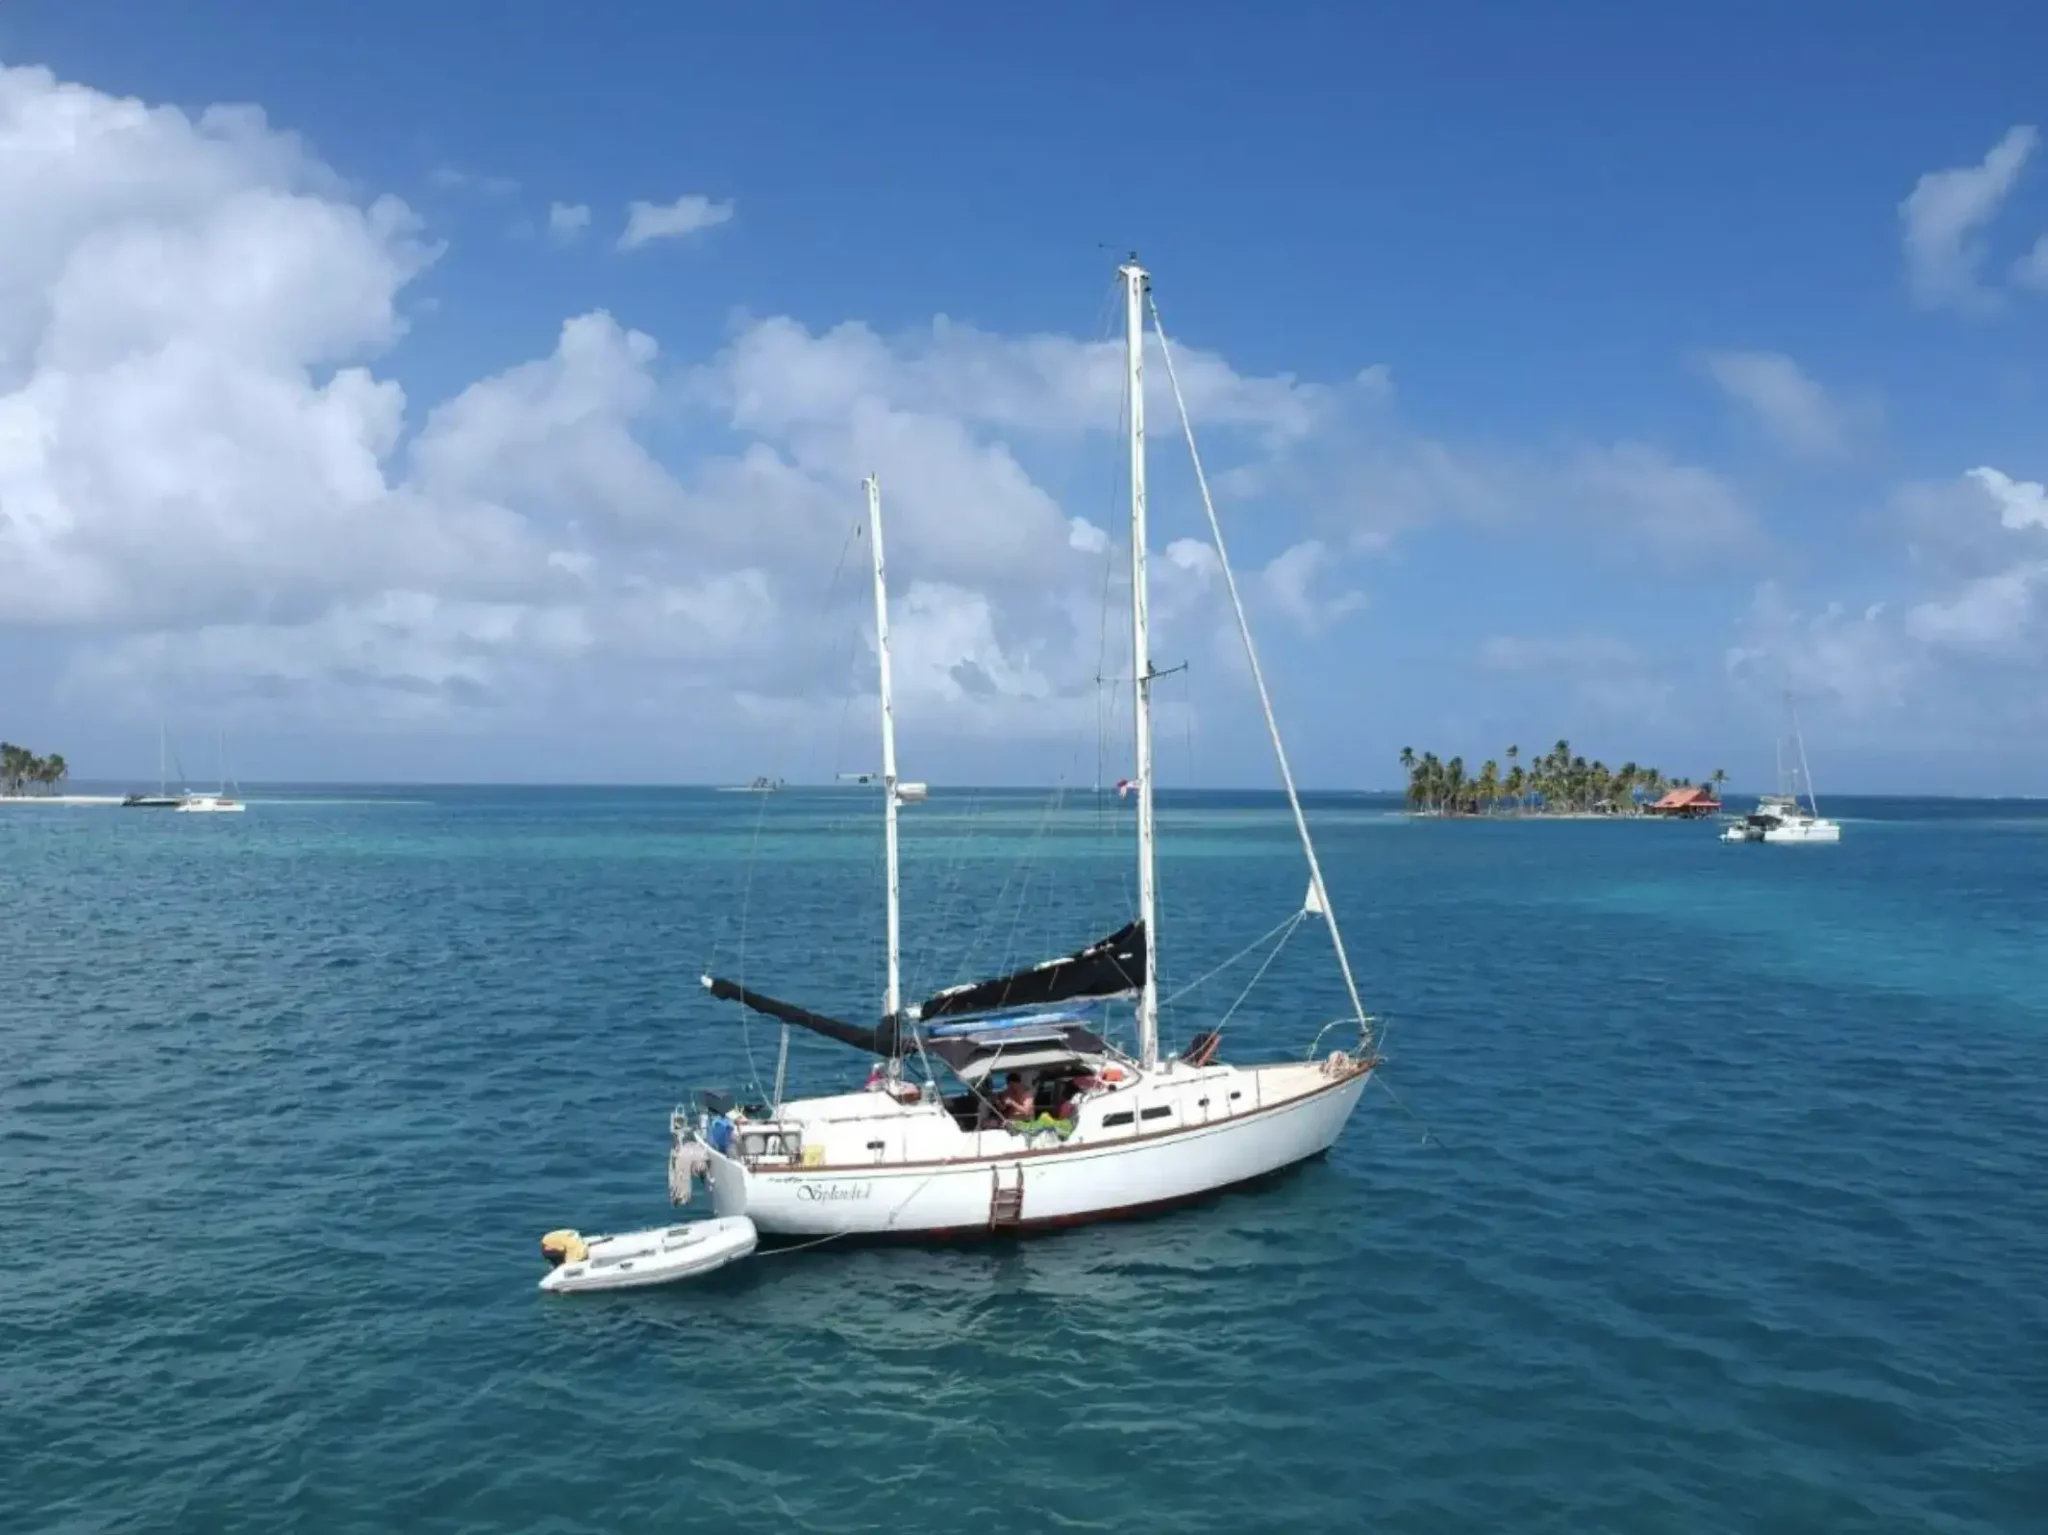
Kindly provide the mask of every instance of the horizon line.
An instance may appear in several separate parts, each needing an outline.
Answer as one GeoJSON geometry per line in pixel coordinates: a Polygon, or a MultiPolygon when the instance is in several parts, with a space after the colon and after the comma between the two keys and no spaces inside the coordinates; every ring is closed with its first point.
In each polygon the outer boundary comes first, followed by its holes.
{"type": "MultiPolygon", "coordinates": [[[[831,780],[801,781],[782,780],[778,789],[756,792],[743,783],[725,781],[409,779],[325,778],[253,778],[234,780],[234,789],[495,789],[690,791],[762,793],[831,789],[852,794],[875,786],[831,780]]],[[[1933,790],[1837,790],[1829,797],[1837,799],[1915,799],[1972,801],[2048,801],[2048,792],[1969,793],[1933,790]]],[[[1000,792],[1040,794],[1055,792],[1116,795],[1114,785],[1043,783],[927,784],[932,794],[1000,792]]],[[[1266,794],[1285,799],[1284,787],[1211,784],[1158,786],[1157,794],[1206,793],[1266,794]]],[[[1407,788],[1394,786],[1373,788],[1304,786],[1298,790],[1303,796],[1336,795],[1406,799],[1407,788]]],[[[129,778],[82,777],[68,781],[79,790],[129,783],[129,778]]],[[[1723,792],[1745,797],[1776,791],[1733,789],[1723,792]]]]}

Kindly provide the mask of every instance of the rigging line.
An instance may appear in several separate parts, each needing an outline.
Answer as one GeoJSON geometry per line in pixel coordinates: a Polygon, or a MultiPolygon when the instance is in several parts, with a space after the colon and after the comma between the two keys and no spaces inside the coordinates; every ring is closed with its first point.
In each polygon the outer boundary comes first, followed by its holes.
{"type": "Polygon", "coordinates": [[[1266,932],[1253,940],[1237,952],[1194,980],[1179,988],[1162,1000],[1162,1005],[1180,1000],[1241,961],[1285,929],[1302,921],[1306,914],[1298,911],[1291,914],[1266,932]]]}
{"type": "Polygon", "coordinates": [[[1020,856],[1022,876],[1017,884],[1017,898],[1011,916],[1009,933],[999,972],[1018,968],[1021,963],[1018,936],[1026,917],[1026,904],[1038,867],[1038,855],[1051,819],[1057,808],[1059,797],[1056,790],[1054,796],[1041,811],[1038,824],[1024,852],[1020,856]]]}
{"type": "MultiPolygon", "coordinates": [[[[756,816],[751,838],[743,884],[736,958],[736,978],[742,986],[746,981],[746,940],[749,927],[752,888],[770,795],[766,793],[757,795],[756,816]]],[[[819,610],[821,616],[829,613],[853,543],[861,525],[858,519],[853,521],[825,586],[824,599],[819,610]]],[[[741,1014],[742,1046],[748,1065],[749,1078],[757,1099],[764,1098],[758,1065],[751,1044],[751,1024],[744,1009],[741,1014]]],[[[774,753],[779,772],[790,751],[790,739],[797,727],[794,716],[785,726],[774,753]]],[[[779,1100],[787,1063],[789,1028],[782,1026],[778,1053],[777,1096],[779,1100]]],[[[718,946],[713,942],[713,963],[705,969],[714,969],[718,946]]],[[[779,1101],[774,1106],[779,1114],[779,1101]]]]}
{"type": "Polygon", "coordinates": [[[1195,781],[1195,756],[1193,738],[1192,682],[1189,664],[1184,662],[1177,670],[1182,674],[1184,752],[1188,777],[1187,781],[1191,786],[1195,781]]]}
{"type": "Polygon", "coordinates": [[[1301,921],[1305,921],[1308,914],[1304,911],[1298,913],[1276,942],[1271,951],[1234,1002],[1219,1021],[1216,1027],[1219,1032],[1230,1020],[1282,951],[1301,921]]]}
{"type": "MultiPolygon", "coordinates": [[[[945,859],[938,878],[936,897],[930,904],[931,917],[916,924],[919,935],[914,959],[905,972],[917,976],[917,983],[912,989],[913,994],[924,994],[933,989],[929,981],[939,965],[939,941],[934,935],[938,927],[935,914],[953,910],[966,875],[967,855],[973,841],[970,836],[956,831],[949,833],[945,848],[945,859]]],[[[971,826],[981,801],[977,794],[965,799],[961,817],[971,826]]],[[[944,819],[949,822],[956,819],[949,811],[944,819]]]]}
{"type": "Polygon", "coordinates": [[[1372,1022],[1364,1007],[1327,890],[1281,737],[1223,536],[1156,301],[1148,285],[1146,296],[1191,462],[1251,672],[1260,699],[1284,785],[1310,871],[1313,892],[1329,932],[1364,1048],[1372,1050],[1372,1022]]]}
{"type": "MultiPolygon", "coordinates": [[[[839,667],[840,680],[843,687],[840,717],[833,744],[832,759],[835,774],[846,770],[846,746],[847,724],[856,694],[852,674],[857,637],[850,635],[845,640],[839,667]]],[[[852,545],[864,536],[864,518],[854,518],[851,523],[834,575],[834,588],[852,545]]],[[[832,593],[828,589],[828,604],[832,593]]]]}
{"type": "MultiPolygon", "coordinates": [[[[962,974],[973,974],[976,959],[995,922],[999,920],[1010,903],[1010,892],[1013,885],[1027,884],[1036,838],[1035,833],[1032,842],[1012,863],[993,900],[986,904],[981,918],[963,956],[962,974]]],[[[998,951],[998,958],[989,966],[999,973],[1005,968],[1000,962],[1006,951],[998,951]]],[[[1023,895],[1021,888],[1016,905],[1021,909],[1023,895]]],[[[1013,944],[1015,919],[1013,915],[1011,940],[1013,944]]]]}
{"type": "Polygon", "coordinates": [[[1432,1127],[1428,1122],[1415,1113],[1384,1079],[1380,1071],[1375,1070],[1372,1074],[1372,1079],[1392,1100],[1398,1109],[1421,1129],[1423,1145],[1435,1145],[1447,1151],[1453,1150],[1432,1127]]]}
{"type": "MultiPolygon", "coordinates": [[[[953,836],[946,880],[937,903],[937,911],[952,911],[960,904],[960,892],[972,873],[985,797],[977,792],[966,804],[960,819],[961,827],[953,836]]],[[[921,973],[927,976],[940,971],[943,955],[959,953],[951,945],[943,946],[938,923],[934,920],[922,930],[930,934],[921,947],[921,973]]],[[[967,969],[980,942],[978,928],[965,953],[955,960],[961,974],[972,973],[967,969]]],[[[1007,877],[992,903],[976,902],[985,924],[1009,887],[1007,877]]],[[[930,990],[929,986],[920,986],[920,991],[930,990]]]]}

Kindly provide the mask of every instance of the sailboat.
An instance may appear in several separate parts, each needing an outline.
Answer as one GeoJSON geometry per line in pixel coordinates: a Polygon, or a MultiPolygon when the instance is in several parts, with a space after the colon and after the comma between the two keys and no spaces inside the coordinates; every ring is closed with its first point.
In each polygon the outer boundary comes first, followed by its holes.
{"type": "Polygon", "coordinates": [[[906,1005],[901,992],[898,813],[907,797],[897,775],[880,484],[866,480],[878,647],[886,894],[886,976],[878,1024],[854,1024],[706,974],[709,994],[778,1020],[785,1026],[772,1103],[747,1107],[713,1091],[671,1115],[670,1198],[683,1203],[701,1176],[718,1218],[747,1217],[764,1236],[961,1235],[1058,1227],[1147,1212],[1249,1182],[1326,1152],[1344,1130],[1377,1064],[1374,1022],[1360,1001],[1240,602],[1147,273],[1133,261],[1121,267],[1128,395],[1138,908],[1134,921],[1072,952],[1005,975],[963,982],[906,1005]],[[1148,308],[1307,865],[1307,894],[1292,922],[1319,920],[1329,934],[1349,1005],[1348,1015],[1312,1031],[1304,1057],[1242,1066],[1222,1059],[1220,1027],[1201,1031],[1177,1054],[1161,1051],[1154,801],[1148,612],[1143,362],[1148,308]],[[783,1099],[790,1027],[835,1039],[876,1059],[865,1085],[827,1096],[783,1099]],[[1123,1051],[1100,1032],[1101,1012],[1115,1000],[1135,1003],[1137,1050],[1123,1051]],[[1354,1028],[1355,1043],[1318,1055],[1330,1027],[1354,1028]]]}
{"type": "Polygon", "coordinates": [[[132,794],[125,797],[121,804],[126,808],[179,809],[186,797],[185,793],[172,794],[168,787],[168,756],[167,727],[160,721],[159,738],[159,789],[154,796],[145,792],[132,794]]]}
{"type": "Polygon", "coordinates": [[[168,787],[169,758],[166,727],[160,724],[159,767],[159,788],[155,794],[143,793],[130,794],[122,800],[123,807],[161,809],[187,813],[239,813],[245,810],[245,804],[229,794],[225,760],[224,731],[220,743],[220,786],[217,792],[193,791],[186,788],[174,793],[168,787]]]}
{"type": "Polygon", "coordinates": [[[1729,825],[1720,836],[1723,841],[1780,844],[1836,843],[1841,839],[1840,824],[1820,815],[1793,700],[1789,691],[1784,700],[1793,754],[1788,763],[1785,734],[1781,734],[1777,744],[1779,793],[1761,796],[1755,811],[1729,825]],[[1802,780],[1806,787],[1806,805],[1799,803],[1798,788],[1802,780]]]}
{"type": "Polygon", "coordinates": [[[220,786],[217,792],[187,792],[175,807],[178,811],[188,813],[240,813],[246,810],[245,803],[229,795],[225,757],[225,740],[223,731],[219,740],[220,786]]]}

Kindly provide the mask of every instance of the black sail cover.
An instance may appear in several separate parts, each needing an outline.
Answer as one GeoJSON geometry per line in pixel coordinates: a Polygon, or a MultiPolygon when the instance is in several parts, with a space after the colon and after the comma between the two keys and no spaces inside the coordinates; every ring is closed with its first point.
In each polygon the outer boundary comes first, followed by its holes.
{"type": "Polygon", "coordinates": [[[974,1015],[1019,1007],[1040,1006],[1066,1001],[1127,995],[1142,988],[1145,978],[1146,956],[1143,921],[1134,921],[1120,930],[1073,953],[993,979],[960,985],[938,992],[919,1006],[915,1015],[923,1020],[974,1015]]]}
{"type": "Polygon", "coordinates": [[[894,1019],[886,1019],[874,1028],[864,1028],[774,998],[729,981],[706,976],[702,979],[705,987],[717,999],[738,1002],[746,1007],[789,1024],[796,1025],[881,1057],[892,1058],[905,1054],[913,1041],[894,1019]]]}
{"type": "MultiPolygon", "coordinates": [[[[907,1016],[924,1020],[971,1016],[1013,1008],[1047,1005],[1066,1001],[1126,995],[1142,987],[1145,975],[1145,949],[1142,922],[1134,922],[1115,933],[1068,955],[993,979],[956,986],[935,994],[907,1016]]],[[[918,1047],[915,1030],[906,1025],[905,1016],[886,1018],[872,1028],[850,1023],[769,996],[728,980],[705,976],[701,982],[716,999],[738,1002],[752,1010],[883,1058],[902,1057],[918,1047]]]]}

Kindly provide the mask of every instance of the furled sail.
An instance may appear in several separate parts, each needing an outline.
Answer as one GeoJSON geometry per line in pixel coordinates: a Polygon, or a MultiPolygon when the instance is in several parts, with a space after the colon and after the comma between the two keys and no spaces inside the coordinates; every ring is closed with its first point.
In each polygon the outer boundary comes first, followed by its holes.
{"type": "Polygon", "coordinates": [[[1115,933],[1072,953],[997,978],[954,986],[933,995],[917,1008],[914,1016],[926,1020],[950,1016],[962,1016],[1083,999],[1127,995],[1142,988],[1145,976],[1145,950],[1143,922],[1134,922],[1115,933]]]}
{"type": "Polygon", "coordinates": [[[902,1056],[915,1040],[892,1018],[873,1028],[865,1028],[779,1000],[727,980],[704,976],[701,983],[717,999],[739,1002],[750,1009],[884,1058],[902,1056]]]}

